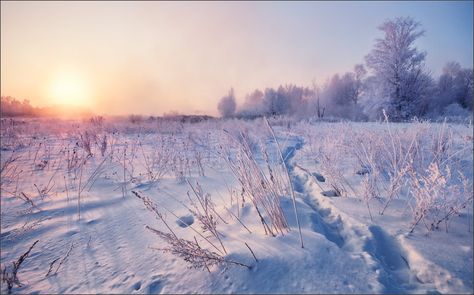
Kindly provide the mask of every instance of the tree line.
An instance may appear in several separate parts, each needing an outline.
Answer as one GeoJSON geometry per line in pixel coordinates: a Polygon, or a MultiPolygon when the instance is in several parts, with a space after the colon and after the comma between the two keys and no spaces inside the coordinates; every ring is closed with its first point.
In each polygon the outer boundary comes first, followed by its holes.
{"type": "Polygon", "coordinates": [[[268,88],[262,91],[258,89],[246,95],[243,105],[237,106],[233,89],[219,101],[218,110],[222,117],[243,117],[248,118],[273,115],[284,115],[328,117],[343,118],[353,120],[376,120],[382,118],[384,110],[392,121],[405,121],[415,118],[467,117],[471,114],[473,102],[473,68],[462,68],[458,62],[448,62],[444,67],[440,76],[435,79],[426,66],[425,61],[427,53],[418,49],[414,42],[425,34],[420,23],[409,17],[399,17],[384,22],[378,29],[384,33],[383,38],[376,39],[373,48],[365,57],[365,63],[355,65],[352,70],[343,74],[335,74],[321,86],[315,83],[310,87],[303,87],[290,84],[281,86],[276,89],[268,88]]]}
{"type": "Polygon", "coordinates": [[[41,110],[30,105],[29,100],[25,100],[21,101],[13,97],[9,96],[2,96],[0,100],[0,117],[15,117],[19,116],[24,117],[32,117],[40,115],[41,110]]]}

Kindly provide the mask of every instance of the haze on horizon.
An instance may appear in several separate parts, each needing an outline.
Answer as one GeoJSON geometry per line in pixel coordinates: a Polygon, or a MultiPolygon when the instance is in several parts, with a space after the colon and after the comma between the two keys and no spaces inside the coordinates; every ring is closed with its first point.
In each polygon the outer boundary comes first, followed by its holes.
{"type": "Polygon", "coordinates": [[[447,61],[458,61],[462,66],[473,67],[473,2],[268,2],[178,2],[7,2],[1,1],[1,95],[30,100],[33,106],[65,104],[89,108],[97,113],[116,114],[161,114],[172,111],[215,115],[217,102],[233,86],[239,103],[250,91],[291,83],[310,87],[313,81],[321,83],[333,74],[351,70],[356,63],[361,63],[381,33],[376,28],[386,19],[401,16],[411,16],[421,23],[427,34],[417,42],[419,49],[427,51],[427,67],[437,76],[447,61]]]}

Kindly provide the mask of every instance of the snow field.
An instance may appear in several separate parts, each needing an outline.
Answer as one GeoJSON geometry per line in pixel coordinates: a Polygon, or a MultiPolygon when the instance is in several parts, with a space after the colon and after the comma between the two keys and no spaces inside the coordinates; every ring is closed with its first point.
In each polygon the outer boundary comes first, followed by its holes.
{"type": "MultiPolygon", "coordinates": [[[[15,261],[39,240],[22,263],[17,274],[20,285],[13,283],[11,291],[23,293],[340,293],[472,293],[472,125],[436,124],[417,122],[407,124],[377,123],[335,123],[296,121],[282,118],[268,120],[275,133],[274,138],[263,120],[248,121],[232,120],[181,124],[177,122],[152,121],[135,124],[115,120],[74,122],[62,121],[2,121],[1,180],[1,261],[4,277],[9,278],[15,261]],[[173,246],[146,226],[177,238],[173,246]],[[424,194],[423,179],[432,179],[436,189],[424,194]],[[158,212],[151,211],[135,193],[149,200],[158,212]],[[275,138],[280,147],[286,166],[281,162],[275,138]],[[219,263],[212,264],[211,254],[219,258],[219,263]],[[294,204],[301,229],[300,238],[294,204]],[[191,251],[191,256],[183,254],[183,249],[191,251]],[[286,178],[287,167],[291,183],[286,178]],[[292,189],[296,198],[293,204],[292,189]]],[[[2,280],[2,293],[8,293],[8,280],[2,280]]]]}

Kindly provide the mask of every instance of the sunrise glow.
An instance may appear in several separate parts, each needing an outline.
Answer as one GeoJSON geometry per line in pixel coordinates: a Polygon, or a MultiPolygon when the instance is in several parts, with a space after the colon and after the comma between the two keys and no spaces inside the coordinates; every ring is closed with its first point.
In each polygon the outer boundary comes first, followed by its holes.
{"type": "Polygon", "coordinates": [[[449,3],[440,1],[431,3],[415,2],[299,2],[209,2],[101,1],[1,1],[1,94],[29,100],[33,106],[45,107],[51,104],[62,104],[92,107],[99,113],[119,114],[138,113],[159,115],[171,111],[186,113],[218,115],[217,102],[233,87],[238,103],[243,103],[247,94],[256,90],[290,83],[310,88],[315,82],[321,85],[334,74],[350,71],[356,63],[363,63],[375,39],[381,36],[377,27],[387,19],[399,16],[411,16],[422,23],[427,32],[418,45],[429,53],[426,58],[427,66],[438,76],[445,63],[455,59],[465,68],[472,64],[472,2],[449,3]],[[56,73],[56,69],[65,69],[63,73],[56,73]]]}
{"type": "Polygon", "coordinates": [[[89,107],[91,105],[92,101],[90,90],[85,79],[79,76],[72,73],[62,73],[53,79],[51,86],[50,92],[51,102],[56,105],[73,106],[89,107]]]}

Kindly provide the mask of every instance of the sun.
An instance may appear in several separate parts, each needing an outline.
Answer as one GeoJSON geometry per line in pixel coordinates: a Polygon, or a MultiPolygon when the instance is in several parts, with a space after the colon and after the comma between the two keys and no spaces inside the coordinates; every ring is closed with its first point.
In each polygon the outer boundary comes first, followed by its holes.
{"type": "Polygon", "coordinates": [[[71,73],[60,73],[52,80],[50,94],[52,102],[57,105],[70,106],[74,106],[81,107],[90,106],[91,102],[91,98],[90,91],[87,81],[81,76],[77,74],[71,73]]]}

